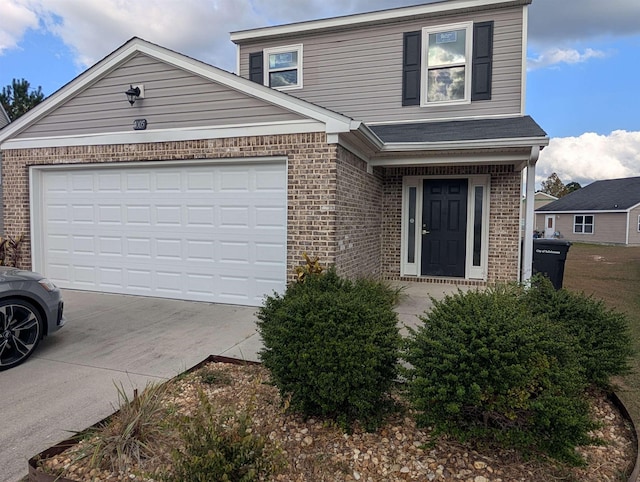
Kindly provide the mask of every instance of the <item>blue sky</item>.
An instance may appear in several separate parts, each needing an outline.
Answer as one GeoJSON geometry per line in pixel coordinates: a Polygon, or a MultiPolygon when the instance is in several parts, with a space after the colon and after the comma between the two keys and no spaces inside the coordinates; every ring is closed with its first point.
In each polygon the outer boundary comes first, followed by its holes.
{"type": "MultiPolygon", "coordinates": [[[[555,171],[564,182],[577,181],[584,185],[593,180],[640,175],[640,94],[637,89],[640,72],[640,0],[533,0],[529,13],[529,69],[527,83],[527,111],[549,134],[552,144],[543,151],[538,167],[538,182],[555,171]]],[[[48,96],[132,37],[138,36],[229,70],[235,69],[235,47],[229,40],[229,31],[418,4],[419,0],[158,0],[152,3],[139,0],[0,0],[0,87],[9,85],[13,78],[25,78],[34,87],[40,86],[48,96]]]]}

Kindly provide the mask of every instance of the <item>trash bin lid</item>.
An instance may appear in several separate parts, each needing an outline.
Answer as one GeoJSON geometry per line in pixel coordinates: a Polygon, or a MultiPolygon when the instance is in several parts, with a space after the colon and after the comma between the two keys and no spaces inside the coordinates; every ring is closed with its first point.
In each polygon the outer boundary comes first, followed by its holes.
{"type": "Polygon", "coordinates": [[[534,245],[539,245],[562,246],[570,246],[573,244],[572,243],[566,240],[559,239],[553,238],[534,238],[533,241],[534,245]]]}

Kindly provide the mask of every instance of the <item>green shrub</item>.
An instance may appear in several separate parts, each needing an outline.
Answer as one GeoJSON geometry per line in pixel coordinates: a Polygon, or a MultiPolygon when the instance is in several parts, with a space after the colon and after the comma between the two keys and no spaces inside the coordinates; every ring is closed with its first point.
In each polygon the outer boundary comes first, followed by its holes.
{"type": "Polygon", "coordinates": [[[251,418],[245,412],[218,414],[206,396],[200,393],[200,405],[195,414],[183,418],[179,428],[180,436],[183,442],[183,447],[173,453],[174,465],[171,473],[162,478],[168,482],[248,482],[264,480],[278,467],[279,460],[277,454],[269,451],[266,447],[266,439],[252,430],[251,418]]]}
{"type": "Polygon", "coordinates": [[[265,348],[259,353],[264,366],[270,370],[273,382],[285,396],[290,397],[290,407],[309,416],[319,416],[331,418],[346,426],[358,419],[373,428],[387,401],[387,394],[396,379],[399,348],[401,340],[397,324],[397,316],[392,307],[393,294],[388,286],[369,280],[349,280],[339,277],[333,268],[324,274],[305,277],[304,283],[292,283],[283,295],[268,297],[258,313],[258,327],[265,348]]]}
{"type": "Polygon", "coordinates": [[[587,296],[583,293],[576,293],[563,289],[556,291],[548,279],[541,276],[537,276],[532,279],[531,287],[526,293],[525,299],[531,312],[548,316],[551,321],[560,324],[577,339],[578,354],[586,375],[589,382],[602,386],[608,386],[610,377],[627,373],[630,368],[629,361],[632,354],[632,342],[625,314],[607,308],[603,301],[587,296]]]}
{"type": "Polygon", "coordinates": [[[516,286],[502,286],[482,292],[471,291],[448,296],[442,301],[433,300],[433,310],[421,317],[422,324],[410,333],[406,343],[405,358],[410,365],[406,372],[409,399],[418,412],[418,423],[433,426],[437,431],[451,434],[462,440],[473,439],[494,442],[526,451],[536,449],[562,460],[577,463],[581,461],[574,448],[591,440],[587,433],[595,426],[590,420],[588,406],[582,397],[586,385],[574,348],[575,340],[560,327],[539,316],[533,316],[521,300],[522,290],[516,286]]]}

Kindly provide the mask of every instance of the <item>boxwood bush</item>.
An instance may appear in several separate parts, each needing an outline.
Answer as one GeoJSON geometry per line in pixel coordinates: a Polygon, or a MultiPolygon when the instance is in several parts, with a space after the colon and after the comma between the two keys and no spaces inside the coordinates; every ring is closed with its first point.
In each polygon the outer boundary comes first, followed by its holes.
{"type": "Polygon", "coordinates": [[[338,276],[333,268],[322,274],[306,276],[304,282],[290,284],[283,295],[276,294],[267,298],[258,313],[258,327],[264,346],[259,355],[265,367],[270,370],[273,382],[286,397],[290,397],[290,406],[308,416],[320,416],[334,419],[346,427],[358,419],[370,428],[374,427],[388,401],[387,395],[397,376],[399,351],[401,340],[397,324],[397,316],[392,305],[394,294],[386,284],[364,279],[352,281],[338,276]]]}
{"type": "Polygon", "coordinates": [[[575,339],[560,326],[549,321],[548,317],[532,314],[522,299],[522,288],[518,286],[501,286],[484,291],[459,292],[440,301],[433,300],[433,309],[422,317],[418,328],[410,331],[404,356],[409,365],[406,374],[409,400],[418,412],[418,422],[462,439],[483,440],[525,450],[539,450],[564,461],[580,463],[575,447],[591,441],[588,433],[594,426],[589,417],[588,405],[583,397],[586,382],[575,347],[575,339]]]}
{"type": "Polygon", "coordinates": [[[565,289],[556,290],[548,279],[542,276],[537,276],[532,279],[530,290],[526,290],[524,299],[532,313],[546,316],[553,322],[561,324],[577,341],[576,347],[588,381],[602,387],[607,387],[611,376],[625,374],[630,370],[629,360],[633,352],[627,317],[624,314],[607,308],[604,302],[584,294],[572,292],[565,289]]]}

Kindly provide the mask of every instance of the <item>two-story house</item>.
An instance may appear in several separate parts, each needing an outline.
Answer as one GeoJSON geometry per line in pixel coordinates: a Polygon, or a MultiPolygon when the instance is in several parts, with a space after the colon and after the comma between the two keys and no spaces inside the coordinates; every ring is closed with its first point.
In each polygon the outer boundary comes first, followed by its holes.
{"type": "MultiPolygon", "coordinates": [[[[549,142],[545,132],[524,112],[528,0],[451,0],[423,5],[231,33],[231,40],[237,44],[237,75],[134,37],[0,133],[0,147],[5,160],[5,221],[9,234],[27,234],[31,242],[23,263],[45,273],[61,287],[243,304],[260,304],[264,294],[282,290],[306,251],[345,275],[480,285],[517,279],[530,274],[531,242],[527,239],[522,250],[519,236],[523,170],[527,168],[527,191],[532,197],[538,151],[549,142]]],[[[524,218],[533,231],[533,205],[524,218]]]]}

